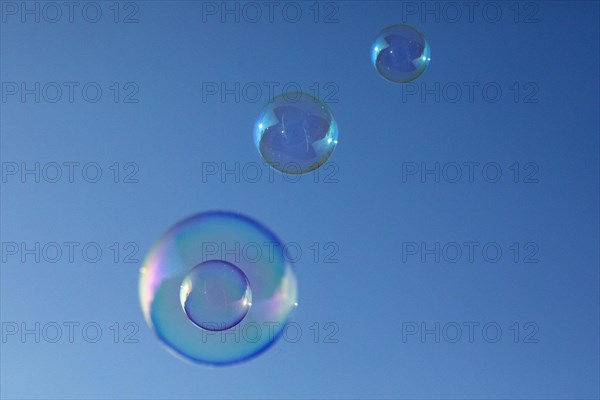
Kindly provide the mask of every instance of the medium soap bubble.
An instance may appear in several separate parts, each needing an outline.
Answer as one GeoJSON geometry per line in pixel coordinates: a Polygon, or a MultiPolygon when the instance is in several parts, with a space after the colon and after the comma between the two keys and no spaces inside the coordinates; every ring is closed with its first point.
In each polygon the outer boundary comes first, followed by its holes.
{"type": "Polygon", "coordinates": [[[337,124],[328,106],[316,98],[308,94],[300,92],[286,93],[275,98],[266,105],[259,116],[254,128],[254,138],[255,144],[262,158],[275,169],[288,174],[303,174],[319,168],[330,157],[338,142],[338,129],[337,124]]]}

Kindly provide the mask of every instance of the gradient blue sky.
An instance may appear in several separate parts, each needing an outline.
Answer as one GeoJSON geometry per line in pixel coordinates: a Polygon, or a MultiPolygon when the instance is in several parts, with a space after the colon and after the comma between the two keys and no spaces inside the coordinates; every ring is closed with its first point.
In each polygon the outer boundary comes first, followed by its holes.
{"type": "MultiPolygon", "coordinates": [[[[76,8],[73,22],[24,21],[3,9],[0,36],[2,96],[11,83],[96,82],[104,89],[100,102],[88,104],[77,90],[72,104],[65,97],[55,104],[12,95],[1,101],[1,158],[4,172],[10,163],[97,162],[104,170],[100,182],[36,182],[9,175],[1,187],[2,243],[98,242],[105,253],[100,262],[68,261],[66,255],[55,264],[3,254],[0,293],[3,334],[10,324],[97,323],[104,329],[99,343],[86,343],[77,332],[73,343],[64,338],[55,344],[12,335],[0,344],[1,398],[599,398],[599,2],[517,2],[519,23],[514,23],[515,2],[492,3],[503,11],[499,23],[488,22],[477,10],[471,23],[465,13],[458,23],[405,14],[408,2],[321,2],[319,19],[332,12],[338,23],[314,23],[313,2],[294,3],[304,11],[299,23],[288,23],[277,10],[272,24],[265,15],[256,23],[203,15],[207,2],[137,2],[136,24],[113,23],[113,2],[98,2],[103,12],[99,23],[86,22],[76,8]],[[300,243],[304,256],[296,263],[301,303],[292,318],[305,333],[299,343],[280,342],[258,358],[237,366],[216,369],[185,363],[167,352],[144,323],[137,297],[138,263],[112,262],[111,243],[135,242],[140,262],[160,233],[189,214],[215,209],[239,211],[259,220],[287,242],[300,243]],[[259,183],[201,176],[206,163],[260,163],[252,138],[253,124],[267,98],[254,102],[212,96],[203,101],[203,83],[298,83],[303,87],[338,88],[331,106],[340,128],[339,144],[330,161],[337,183],[308,175],[296,183],[286,182],[278,172],[270,183],[265,167],[259,183]],[[404,20],[424,32],[432,47],[432,63],[413,86],[391,85],[376,74],[370,62],[370,43],[381,29],[404,20]],[[413,336],[402,342],[402,325],[406,323],[498,323],[504,331],[499,343],[487,343],[478,331],[472,344],[465,337],[456,344],[413,336]],[[498,243],[504,254],[497,264],[481,258],[453,263],[404,254],[403,243],[469,242],[498,243]],[[488,183],[479,175],[453,183],[402,177],[406,163],[499,163],[503,174],[498,183],[488,183]],[[501,86],[503,94],[499,102],[487,102],[476,88],[473,103],[465,95],[453,104],[446,96],[436,102],[433,95],[403,98],[404,91],[437,84],[449,88],[471,82],[501,86]],[[138,324],[137,343],[113,343],[109,328],[114,322],[138,324]],[[137,84],[137,103],[114,103],[109,87],[115,82],[137,84]],[[114,183],[110,164],[136,163],[138,183],[114,183]],[[310,328],[314,324],[336,323],[338,343],[314,343],[310,328]],[[510,165],[535,163],[537,183],[514,183],[510,165]],[[537,325],[536,343],[514,343],[510,325],[537,325]],[[313,259],[310,245],[338,244],[337,264],[313,259]],[[523,263],[526,243],[535,242],[538,263],[523,263]],[[519,242],[519,263],[513,263],[510,245],[519,242]],[[535,103],[522,102],[536,88],[535,103]],[[519,83],[519,102],[513,100],[515,83],[519,83]]],[[[119,20],[136,9],[124,2],[119,5],[119,20]]]]}

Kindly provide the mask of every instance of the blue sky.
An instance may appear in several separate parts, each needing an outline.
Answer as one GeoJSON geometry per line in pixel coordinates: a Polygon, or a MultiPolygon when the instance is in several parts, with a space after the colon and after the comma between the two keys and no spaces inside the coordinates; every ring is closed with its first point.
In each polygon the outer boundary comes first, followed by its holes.
{"type": "Polygon", "coordinates": [[[2,2],[0,35],[1,117],[1,223],[0,318],[2,322],[0,396],[12,398],[599,398],[599,140],[599,6],[597,2],[484,2],[472,13],[459,1],[460,19],[446,3],[431,2],[429,14],[416,2],[281,2],[270,17],[267,3],[227,3],[229,15],[221,2],[79,2],[59,15],[45,3],[28,2],[29,15],[19,2],[2,2]],[[208,210],[232,210],[253,217],[303,253],[295,261],[300,303],[291,320],[303,333],[296,341],[293,331],[265,353],[245,363],[227,368],[210,368],[185,362],[166,351],[144,322],[137,297],[138,269],[151,244],[170,226],[189,215],[208,210]],[[327,101],[339,126],[339,144],[326,166],[293,182],[264,166],[253,143],[253,125],[270,93],[298,87],[327,101]],[[394,85],[379,77],[370,62],[370,44],[381,29],[403,21],[420,29],[431,44],[432,60],[426,72],[410,85],[394,85]]]}

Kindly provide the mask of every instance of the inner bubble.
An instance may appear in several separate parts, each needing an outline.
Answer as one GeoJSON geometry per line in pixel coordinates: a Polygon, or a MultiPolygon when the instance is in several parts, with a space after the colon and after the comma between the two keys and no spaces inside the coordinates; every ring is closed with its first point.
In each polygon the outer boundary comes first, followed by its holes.
{"type": "Polygon", "coordinates": [[[189,320],[201,328],[212,331],[221,331],[235,326],[246,316],[252,304],[252,292],[246,275],[236,266],[228,262],[220,260],[211,260],[202,263],[193,268],[183,279],[180,290],[180,302],[189,320]]]}

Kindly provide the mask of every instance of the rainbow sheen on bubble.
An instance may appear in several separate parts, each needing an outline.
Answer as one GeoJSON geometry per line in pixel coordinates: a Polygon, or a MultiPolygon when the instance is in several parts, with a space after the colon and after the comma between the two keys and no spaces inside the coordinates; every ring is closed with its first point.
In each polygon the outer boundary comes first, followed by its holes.
{"type": "Polygon", "coordinates": [[[169,350],[191,361],[213,365],[226,365],[247,360],[261,353],[275,343],[285,329],[285,325],[297,301],[297,282],[292,266],[286,256],[284,246],[274,234],[255,220],[239,214],[227,212],[208,212],[195,215],[178,223],[166,232],[154,245],[146,258],[140,271],[139,292],[141,307],[148,325],[169,350]],[[208,298],[203,298],[202,281],[215,285],[208,298]],[[205,326],[212,318],[230,325],[228,328],[205,326]],[[252,252],[251,256],[240,254],[241,249],[263,249],[252,252]],[[226,295],[218,296],[218,291],[223,291],[226,295]],[[228,314],[226,305],[232,306],[228,314]],[[203,267],[214,267],[211,271],[203,267]]]}
{"type": "Polygon", "coordinates": [[[233,264],[220,260],[211,260],[202,263],[192,269],[184,279],[180,289],[180,300],[182,307],[189,319],[201,328],[216,331],[228,329],[238,324],[246,315],[251,305],[252,295],[248,280],[243,272],[233,264]]]}
{"type": "Polygon", "coordinates": [[[262,158],[273,168],[287,174],[302,174],[315,170],[328,160],[338,143],[338,126],[328,106],[318,99],[308,94],[300,92],[292,92],[277,96],[264,107],[255,124],[254,131],[254,138],[255,144],[262,158]]]}
{"type": "Polygon", "coordinates": [[[431,60],[431,50],[429,45],[423,34],[410,25],[399,24],[388,27],[381,31],[377,36],[371,48],[371,59],[374,66],[380,75],[387,80],[396,83],[404,83],[409,82],[417,78],[425,71],[431,60]]]}

